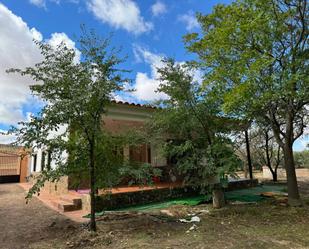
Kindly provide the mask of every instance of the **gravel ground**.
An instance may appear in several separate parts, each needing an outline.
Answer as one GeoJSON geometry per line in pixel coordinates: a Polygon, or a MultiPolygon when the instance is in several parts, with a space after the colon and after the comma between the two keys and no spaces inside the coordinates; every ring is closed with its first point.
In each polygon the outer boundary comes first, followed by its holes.
{"type": "Polygon", "coordinates": [[[43,240],[51,243],[64,236],[69,236],[79,226],[62,215],[50,209],[42,204],[37,198],[34,198],[26,205],[24,190],[17,184],[0,184],[0,248],[4,249],[35,248],[35,244],[37,243],[41,244],[43,240]]]}

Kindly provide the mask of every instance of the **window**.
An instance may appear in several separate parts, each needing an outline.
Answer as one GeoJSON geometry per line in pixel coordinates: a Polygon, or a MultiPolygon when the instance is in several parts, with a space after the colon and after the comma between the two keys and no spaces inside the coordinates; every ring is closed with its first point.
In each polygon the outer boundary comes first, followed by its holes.
{"type": "Polygon", "coordinates": [[[33,172],[36,172],[36,168],[37,164],[36,166],[37,162],[37,154],[34,154],[33,157],[33,172]]]}
{"type": "Polygon", "coordinates": [[[141,144],[143,145],[135,146],[130,146],[129,151],[129,157],[130,161],[144,163],[148,162],[147,157],[147,151],[146,144],[141,144]]]}
{"type": "Polygon", "coordinates": [[[46,155],[45,151],[42,152],[41,165],[41,171],[43,171],[45,167],[45,159],[46,155]]]}
{"type": "Polygon", "coordinates": [[[148,163],[151,164],[152,163],[151,158],[151,146],[149,145],[147,145],[147,152],[148,156],[147,154],[148,159],[148,163]]]}
{"type": "Polygon", "coordinates": [[[47,153],[47,170],[50,170],[51,168],[51,158],[52,160],[51,156],[52,152],[50,149],[47,153]]]}

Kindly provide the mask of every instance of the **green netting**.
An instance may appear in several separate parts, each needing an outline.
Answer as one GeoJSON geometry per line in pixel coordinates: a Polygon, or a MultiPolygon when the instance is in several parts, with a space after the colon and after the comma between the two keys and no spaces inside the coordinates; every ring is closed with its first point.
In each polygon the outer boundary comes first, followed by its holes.
{"type": "Polygon", "coordinates": [[[266,198],[260,195],[264,192],[272,192],[276,193],[281,194],[283,193],[285,188],[284,186],[268,185],[263,185],[255,187],[239,190],[232,191],[228,192],[225,193],[226,199],[232,201],[251,202],[256,202],[261,201],[266,198]]]}
{"type": "Polygon", "coordinates": [[[112,211],[139,211],[157,209],[163,209],[173,205],[185,205],[194,206],[206,201],[210,199],[207,196],[203,195],[199,195],[199,196],[183,198],[179,198],[163,202],[157,203],[147,204],[143,205],[139,205],[123,208],[115,209],[112,211]]]}
{"type": "MultiPolygon", "coordinates": [[[[284,193],[285,186],[271,185],[262,185],[256,187],[239,190],[231,191],[225,193],[226,199],[230,201],[253,202],[258,202],[263,200],[267,197],[260,196],[264,192],[271,192],[280,194],[284,193]]],[[[159,209],[164,209],[169,207],[173,205],[185,205],[194,206],[210,200],[209,196],[203,195],[199,195],[193,197],[179,198],[167,201],[156,203],[140,205],[133,206],[122,208],[114,209],[110,211],[139,211],[159,209]]],[[[101,215],[104,215],[103,211],[101,215]]],[[[87,218],[90,217],[88,214],[87,218]]]]}
{"type": "MultiPolygon", "coordinates": [[[[224,193],[227,200],[231,201],[252,202],[256,202],[264,200],[266,197],[260,196],[264,192],[272,192],[280,194],[284,192],[285,186],[267,185],[262,185],[256,187],[239,190],[231,191],[224,193]]],[[[150,204],[140,205],[133,206],[124,208],[114,209],[114,211],[139,211],[155,209],[163,209],[173,205],[187,205],[194,206],[209,200],[209,197],[204,195],[199,195],[199,196],[184,198],[180,198],[163,202],[150,204]]]]}

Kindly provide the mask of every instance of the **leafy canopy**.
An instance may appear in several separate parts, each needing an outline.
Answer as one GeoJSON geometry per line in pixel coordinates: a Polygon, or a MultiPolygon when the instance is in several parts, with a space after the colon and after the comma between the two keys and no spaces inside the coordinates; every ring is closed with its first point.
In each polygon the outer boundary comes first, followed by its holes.
{"type": "Polygon", "coordinates": [[[189,64],[177,64],[173,59],[168,59],[164,61],[164,67],[159,69],[160,79],[161,83],[158,91],[165,93],[168,97],[168,99],[161,101],[161,108],[157,111],[149,125],[151,133],[155,139],[161,143],[163,152],[177,168],[178,172],[184,175],[186,183],[200,187],[204,190],[209,187],[210,180],[218,176],[226,180],[226,175],[233,173],[236,168],[239,164],[239,160],[234,153],[233,146],[227,135],[227,129],[222,118],[216,100],[214,99],[204,91],[200,84],[194,81],[193,71],[189,64]]]}
{"type": "Polygon", "coordinates": [[[261,118],[271,124],[277,132],[281,139],[290,135],[284,130],[288,122],[286,114],[290,113],[295,129],[294,140],[301,136],[308,113],[309,94],[308,69],[308,6],[306,1],[291,0],[287,1],[277,0],[243,0],[234,2],[229,5],[217,5],[211,14],[207,15],[198,14],[198,19],[203,31],[199,34],[195,33],[189,34],[184,38],[188,50],[197,54],[199,59],[196,63],[205,71],[204,87],[213,89],[222,101],[223,108],[226,113],[250,120],[261,118]]]}
{"type": "Polygon", "coordinates": [[[141,172],[137,171],[139,165],[134,165],[125,158],[119,151],[123,146],[141,142],[139,138],[133,139],[123,134],[110,134],[104,127],[102,116],[106,115],[114,95],[123,89],[124,84],[130,81],[122,75],[129,71],[118,68],[123,61],[118,55],[120,51],[110,46],[110,39],[100,38],[92,32],[87,32],[83,27],[82,35],[78,41],[81,58],[80,62],[74,63],[75,51],[66,47],[63,43],[54,48],[45,43],[37,42],[43,57],[42,61],[34,66],[23,69],[10,69],[9,72],[15,72],[30,77],[35,83],[30,87],[33,94],[43,101],[44,106],[38,114],[32,116],[30,121],[20,122],[20,127],[11,129],[17,136],[17,142],[33,149],[46,149],[52,153],[52,157],[55,167],[50,169],[46,168],[38,178],[36,184],[29,193],[29,197],[40,190],[46,180],[56,181],[63,175],[74,175],[77,180],[93,178],[95,189],[111,187],[119,183],[124,175],[129,173],[140,179],[150,179],[149,172],[151,168],[146,165],[141,172]],[[93,176],[88,172],[93,166],[93,176]]]}

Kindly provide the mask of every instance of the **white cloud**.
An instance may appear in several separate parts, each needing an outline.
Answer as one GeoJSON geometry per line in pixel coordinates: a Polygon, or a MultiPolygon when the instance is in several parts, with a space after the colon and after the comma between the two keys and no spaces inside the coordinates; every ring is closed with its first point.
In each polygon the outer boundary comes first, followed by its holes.
{"type": "Polygon", "coordinates": [[[135,87],[136,91],[132,93],[138,98],[138,99],[146,101],[151,101],[168,98],[167,97],[164,93],[159,93],[155,91],[157,90],[159,85],[159,81],[152,76],[150,77],[145,73],[138,72],[136,76],[136,83],[135,87]]]}
{"type": "MultiPolygon", "coordinates": [[[[135,85],[134,84],[135,91],[131,94],[140,100],[147,101],[151,101],[169,98],[165,93],[156,92],[161,82],[158,80],[159,74],[157,68],[160,68],[164,66],[162,59],[166,56],[161,54],[155,54],[144,48],[140,46],[133,46],[133,51],[135,58],[137,62],[144,62],[149,65],[151,70],[150,75],[141,71],[136,74],[135,85]]],[[[194,70],[190,71],[194,82],[202,83],[202,72],[198,70],[194,70]]],[[[175,64],[183,65],[186,63],[183,61],[179,61],[175,64]]]]}
{"type": "Polygon", "coordinates": [[[98,19],[104,23],[107,23],[113,27],[117,29],[121,28],[127,30],[125,31],[131,32],[135,34],[140,34],[151,30],[153,27],[152,23],[144,21],[144,19],[141,15],[140,10],[137,4],[131,0],[90,0],[87,4],[88,10],[98,19]]]}
{"type": "Polygon", "coordinates": [[[29,0],[30,3],[38,7],[42,8],[46,8],[46,1],[44,0],[29,0]]]}
{"type": "Polygon", "coordinates": [[[157,16],[161,14],[163,14],[167,12],[167,8],[166,5],[162,2],[158,0],[159,1],[155,1],[157,2],[151,6],[151,9],[153,16],[157,16]]]}
{"type": "MultiPolygon", "coordinates": [[[[0,3],[0,124],[9,125],[16,125],[18,121],[24,120],[26,118],[23,113],[23,108],[26,103],[29,106],[41,106],[37,99],[33,98],[30,94],[29,85],[34,83],[30,78],[21,76],[13,73],[7,74],[6,70],[10,68],[24,68],[28,66],[32,66],[36,63],[42,60],[39,48],[32,40],[35,39],[42,41],[43,39],[42,34],[34,28],[29,28],[23,20],[10,11],[7,7],[0,3]]],[[[53,44],[62,39],[68,44],[68,46],[74,47],[75,44],[63,33],[56,33],[51,36],[50,43],[53,44]]]]}
{"type": "MultiPolygon", "coordinates": [[[[48,1],[53,3],[60,4],[60,1],[62,0],[29,0],[29,4],[30,3],[36,6],[36,7],[43,8],[46,10],[47,10],[47,9],[46,5],[48,1]]],[[[76,1],[72,0],[68,0],[68,1],[73,3],[76,1]]]]}
{"type": "Polygon", "coordinates": [[[192,71],[193,81],[196,82],[201,85],[203,82],[203,72],[201,70],[197,69],[192,71]]]}
{"type": "Polygon", "coordinates": [[[146,101],[150,101],[167,98],[167,94],[156,92],[158,88],[160,83],[158,79],[159,75],[156,69],[163,66],[162,60],[164,56],[155,54],[151,52],[146,49],[139,46],[134,46],[133,49],[134,54],[137,61],[142,62],[142,61],[150,65],[151,72],[150,76],[146,73],[138,72],[136,76],[135,84],[134,86],[135,90],[132,94],[138,99],[146,101]]]}
{"type": "Polygon", "coordinates": [[[112,97],[113,100],[122,102],[135,103],[136,99],[131,94],[125,93],[127,94],[123,93],[121,95],[119,94],[113,94],[112,97]]]}
{"type": "Polygon", "coordinates": [[[7,132],[5,130],[1,130],[0,128],[0,144],[9,144],[15,141],[15,136],[13,135],[8,135],[4,134],[7,132]]]}
{"type": "Polygon", "coordinates": [[[29,28],[25,22],[19,17],[14,14],[2,4],[0,4],[0,82],[0,123],[9,124],[15,123],[22,118],[22,106],[27,100],[30,93],[29,89],[30,79],[25,77],[22,77],[16,74],[8,74],[4,71],[10,68],[22,68],[31,65],[41,60],[41,55],[38,47],[33,43],[33,38],[37,39],[43,36],[36,30],[29,28]]]}
{"type": "Polygon", "coordinates": [[[6,124],[12,124],[12,123],[16,124],[20,121],[23,120],[23,115],[21,107],[17,106],[9,106],[4,104],[0,104],[0,109],[1,123],[6,124]]]}
{"type": "Polygon", "coordinates": [[[188,12],[188,13],[178,16],[178,20],[182,22],[186,25],[186,30],[189,31],[193,30],[194,29],[199,27],[199,24],[193,12],[191,11],[188,12]]]}
{"type": "Polygon", "coordinates": [[[38,41],[42,41],[43,39],[43,38],[42,34],[33,27],[33,28],[30,29],[30,31],[34,40],[38,41]]]}
{"type": "Polygon", "coordinates": [[[75,47],[75,42],[70,39],[66,34],[62,32],[63,33],[54,33],[50,36],[52,37],[46,41],[49,44],[54,48],[55,48],[63,42],[66,46],[66,47],[70,49],[74,49],[75,51],[75,55],[74,62],[77,63],[80,61],[81,52],[75,47]]]}

